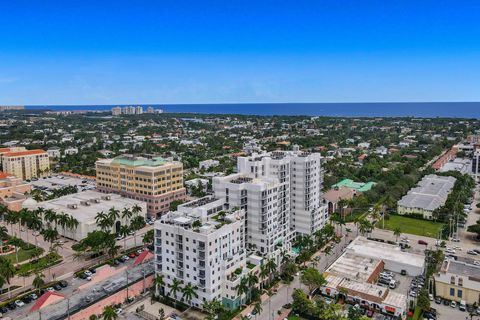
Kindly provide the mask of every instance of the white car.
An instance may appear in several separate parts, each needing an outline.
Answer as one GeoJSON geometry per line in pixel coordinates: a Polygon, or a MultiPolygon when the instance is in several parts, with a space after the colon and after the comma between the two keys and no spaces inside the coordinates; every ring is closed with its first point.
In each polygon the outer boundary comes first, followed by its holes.
{"type": "Polygon", "coordinates": [[[88,277],[90,277],[94,274],[88,270],[87,270],[85,272],[84,270],[84,274],[88,277]]]}
{"type": "Polygon", "coordinates": [[[127,255],[123,255],[122,258],[123,259],[126,261],[128,261],[130,259],[127,255]]]}
{"type": "Polygon", "coordinates": [[[24,302],[20,300],[16,300],[15,303],[16,306],[18,307],[22,307],[26,304],[24,302]]]}
{"type": "Polygon", "coordinates": [[[53,292],[56,290],[52,287],[49,287],[45,289],[47,292],[53,292]]]}
{"type": "Polygon", "coordinates": [[[480,261],[474,261],[473,264],[479,266],[480,266],[480,261]]]}
{"type": "Polygon", "coordinates": [[[118,315],[122,313],[124,311],[120,308],[116,308],[118,309],[115,309],[115,313],[118,315]]]}
{"type": "Polygon", "coordinates": [[[430,301],[433,301],[434,299],[433,294],[429,294],[428,296],[430,301]]]}

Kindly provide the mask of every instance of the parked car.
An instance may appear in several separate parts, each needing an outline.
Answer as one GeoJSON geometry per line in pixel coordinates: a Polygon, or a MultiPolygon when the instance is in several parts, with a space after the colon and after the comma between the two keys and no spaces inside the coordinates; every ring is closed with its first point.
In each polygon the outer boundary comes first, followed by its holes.
{"type": "Polygon", "coordinates": [[[46,291],[49,292],[53,292],[56,290],[52,287],[48,287],[47,289],[46,287],[46,291]]]}
{"type": "Polygon", "coordinates": [[[135,259],[135,254],[136,253],[132,252],[128,254],[128,257],[133,259],[134,257],[135,259]]]}
{"type": "Polygon", "coordinates": [[[81,273],[77,276],[80,278],[85,280],[85,278],[86,280],[88,276],[84,273],[81,273]]]}
{"type": "Polygon", "coordinates": [[[128,261],[130,259],[127,255],[123,255],[122,258],[126,261],[128,261]]]}
{"type": "Polygon", "coordinates": [[[422,240],[418,240],[418,244],[423,245],[428,245],[428,243],[426,241],[422,240]]]}
{"type": "Polygon", "coordinates": [[[468,249],[467,254],[474,255],[475,256],[479,254],[475,251],[473,250],[469,250],[468,249]]]}
{"type": "Polygon", "coordinates": [[[68,282],[64,280],[61,280],[59,283],[59,284],[62,288],[66,288],[68,286],[68,282]]]}
{"type": "Polygon", "coordinates": [[[7,304],[6,307],[10,310],[15,310],[17,306],[16,305],[14,302],[11,302],[7,304]]]}
{"type": "Polygon", "coordinates": [[[56,284],[52,287],[57,291],[61,291],[63,288],[63,287],[59,285],[61,284],[56,284]]]}
{"type": "Polygon", "coordinates": [[[90,270],[86,270],[85,272],[84,270],[84,274],[88,276],[92,276],[93,274],[90,270]]]}
{"type": "Polygon", "coordinates": [[[32,303],[32,298],[28,295],[26,296],[24,296],[21,300],[26,304],[30,303],[31,301],[32,303]]]}
{"type": "Polygon", "coordinates": [[[433,301],[434,299],[433,294],[429,294],[428,296],[430,301],[433,301]]]}
{"type": "Polygon", "coordinates": [[[442,302],[440,297],[436,297],[435,299],[435,303],[437,304],[441,304],[441,302],[442,302]]]}
{"type": "Polygon", "coordinates": [[[1,308],[0,306],[0,313],[3,314],[7,313],[9,311],[7,307],[2,306],[1,308]]]}
{"type": "Polygon", "coordinates": [[[457,305],[455,301],[451,301],[450,306],[450,307],[455,308],[457,307],[457,305]]]}
{"type": "Polygon", "coordinates": [[[22,307],[26,304],[21,300],[17,300],[14,302],[17,307],[22,307]]]}

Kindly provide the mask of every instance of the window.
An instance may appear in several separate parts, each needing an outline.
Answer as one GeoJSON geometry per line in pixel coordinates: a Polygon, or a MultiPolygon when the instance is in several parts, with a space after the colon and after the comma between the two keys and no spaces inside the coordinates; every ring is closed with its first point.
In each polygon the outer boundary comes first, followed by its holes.
{"type": "Polygon", "coordinates": [[[463,293],[462,290],[458,289],[460,290],[457,290],[457,296],[458,298],[462,298],[463,293]]]}
{"type": "Polygon", "coordinates": [[[455,289],[454,288],[450,288],[450,296],[455,296],[455,289]]]}

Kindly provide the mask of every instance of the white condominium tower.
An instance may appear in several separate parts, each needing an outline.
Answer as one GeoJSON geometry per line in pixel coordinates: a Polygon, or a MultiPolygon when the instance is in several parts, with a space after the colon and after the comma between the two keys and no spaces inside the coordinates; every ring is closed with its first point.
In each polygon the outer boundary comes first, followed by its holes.
{"type": "Polygon", "coordinates": [[[299,151],[296,145],[293,151],[277,151],[269,153],[257,154],[247,157],[239,157],[237,165],[238,167],[238,172],[255,178],[267,177],[276,178],[282,183],[282,188],[285,194],[284,200],[287,201],[283,205],[289,213],[291,227],[298,234],[308,235],[322,228],[328,220],[328,212],[327,207],[321,196],[322,181],[321,170],[321,157],[319,153],[310,153],[299,151]]]}
{"type": "Polygon", "coordinates": [[[245,211],[238,208],[226,208],[223,199],[219,199],[209,196],[180,205],[177,211],[168,213],[155,222],[155,252],[156,272],[164,275],[165,286],[161,290],[175,299],[181,301],[183,297],[182,290],[178,291],[174,297],[170,291],[174,279],[183,283],[182,288],[188,285],[199,287],[196,292],[199,297],[193,297],[192,301],[185,301],[187,304],[201,308],[204,301],[211,301],[215,298],[229,308],[234,309],[240,305],[241,298],[237,296],[236,289],[240,276],[249,272],[247,266],[245,244],[245,211]]]}
{"type": "Polygon", "coordinates": [[[216,197],[225,199],[225,203],[228,208],[237,207],[246,211],[246,238],[247,248],[260,256],[267,258],[274,258],[278,266],[280,263],[280,255],[283,250],[290,250],[290,245],[292,234],[286,197],[287,193],[285,188],[286,184],[279,181],[279,179],[266,177],[258,178],[254,178],[241,174],[234,174],[224,177],[215,177],[213,180],[213,188],[216,197]]]}

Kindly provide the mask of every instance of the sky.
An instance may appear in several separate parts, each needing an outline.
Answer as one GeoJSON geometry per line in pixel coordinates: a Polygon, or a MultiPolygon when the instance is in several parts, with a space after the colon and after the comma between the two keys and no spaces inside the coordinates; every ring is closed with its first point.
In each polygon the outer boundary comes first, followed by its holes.
{"type": "Polygon", "coordinates": [[[168,1],[108,1],[30,1],[0,1],[0,104],[41,105],[113,104],[238,103],[271,102],[377,102],[480,101],[480,1],[403,0],[259,1],[168,1]]]}

